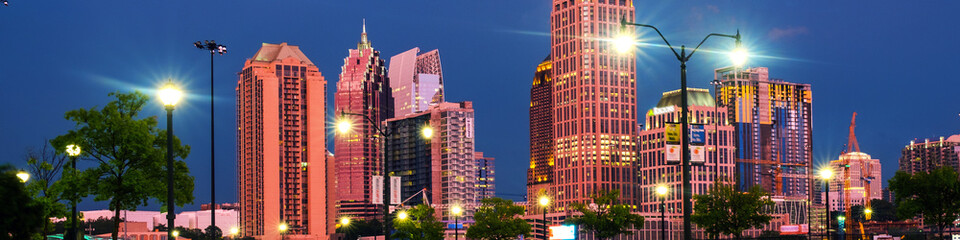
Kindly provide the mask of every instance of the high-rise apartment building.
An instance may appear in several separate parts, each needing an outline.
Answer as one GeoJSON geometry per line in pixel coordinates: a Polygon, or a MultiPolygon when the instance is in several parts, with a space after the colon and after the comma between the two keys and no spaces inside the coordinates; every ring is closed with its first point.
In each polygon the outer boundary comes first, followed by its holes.
{"type": "Polygon", "coordinates": [[[931,141],[927,138],[922,142],[910,141],[909,145],[905,146],[902,150],[902,154],[899,160],[899,170],[912,174],[920,172],[929,172],[937,168],[945,166],[949,166],[956,170],[960,170],[960,135],[953,135],[948,138],[940,137],[938,141],[931,141]]]}
{"type": "Polygon", "coordinates": [[[602,191],[620,190],[619,203],[633,205],[637,203],[636,169],[635,160],[637,130],[635,53],[619,54],[611,42],[602,39],[613,39],[620,31],[620,18],[634,19],[634,7],[631,0],[601,0],[593,1],[553,0],[550,20],[552,98],[555,158],[553,183],[550,192],[555,194],[554,210],[566,210],[569,203],[590,201],[590,195],[602,191]]]}
{"type": "Polygon", "coordinates": [[[483,152],[475,152],[474,158],[475,160],[475,166],[477,177],[476,184],[476,188],[478,192],[478,201],[487,198],[491,198],[495,197],[495,163],[494,165],[495,158],[487,156],[484,156],[483,152]]]}
{"type": "MultiPolygon", "coordinates": [[[[393,133],[388,138],[388,174],[401,177],[401,199],[411,198],[403,205],[412,206],[427,201],[435,207],[437,216],[441,221],[454,224],[454,217],[450,215],[450,209],[455,206],[460,206],[464,211],[458,222],[469,224],[472,220],[473,214],[481,196],[477,184],[477,177],[474,143],[474,110],[471,101],[456,103],[445,102],[436,104],[423,111],[387,120],[388,129],[393,133]],[[425,139],[422,132],[425,127],[429,127],[434,131],[429,139],[425,139]],[[428,198],[414,196],[424,190],[428,198]]],[[[450,229],[447,234],[451,236],[454,231],[450,229]]],[[[466,232],[460,231],[461,236],[466,232]]]]}
{"type": "MultiPolygon", "coordinates": [[[[661,199],[655,192],[656,186],[663,185],[672,190],[665,200],[668,218],[676,218],[682,216],[682,182],[681,165],[667,163],[665,157],[666,145],[664,136],[667,123],[680,123],[681,98],[679,89],[669,92],[665,92],[656,107],[647,112],[645,128],[639,132],[639,151],[638,166],[639,202],[639,211],[646,213],[658,213],[661,199]]],[[[705,137],[704,147],[705,161],[702,165],[698,164],[691,165],[691,183],[693,194],[705,194],[712,188],[716,179],[727,182],[732,181],[734,174],[734,127],[728,124],[726,120],[727,109],[723,107],[715,107],[714,99],[706,89],[688,88],[688,118],[691,124],[703,124],[705,137]]]]}
{"type": "Polygon", "coordinates": [[[345,113],[361,114],[362,116],[351,115],[337,116],[341,120],[353,122],[353,126],[350,132],[336,135],[335,147],[337,171],[337,184],[339,215],[353,218],[370,220],[382,217],[382,204],[373,204],[372,197],[371,180],[373,176],[382,176],[381,147],[381,139],[375,125],[392,116],[390,93],[384,59],[380,58],[380,52],[374,49],[368,40],[364,25],[357,48],[348,50],[348,55],[344,60],[335,95],[335,114],[345,113]],[[376,123],[369,123],[363,118],[368,118],[376,123]]]}
{"type": "Polygon", "coordinates": [[[745,69],[731,68],[716,69],[714,78],[722,82],[722,87],[718,98],[721,105],[727,107],[729,121],[735,126],[737,157],[738,182],[742,191],[757,185],[775,196],[808,196],[812,186],[809,180],[812,160],[812,98],[811,85],[786,82],[782,80],[769,78],[768,69],[763,67],[745,69]]]}
{"type": "Polygon", "coordinates": [[[431,105],[444,102],[442,71],[438,49],[421,54],[419,48],[413,48],[390,58],[389,73],[389,82],[392,89],[392,93],[394,104],[394,116],[401,117],[410,114],[425,110],[431,105]]]}
{"type": "Polygon", "coordinates": [[[880,161],[863,152],[849,152],[839,156],[838,160],[831,161],[829,166],[834,170],[833,178],[830,182],[829,202],[831,211],[840,211],[851,207],[857,205],[865,206],[868,201],[875,199],[882,199],[882,185],[881,166],[880,161]]]}
{"type": "Polygon", "coordinates": [[[279,225],[285,222],[289,227],[288,235],[317,239],[326,238],[333,230],[333,222],[336,210],[329,200],[334,194],[330,176],[332,168],[326,152],[325,99],[325,81],[318,69],[297,47],[286,43],[276,44],[264,43],[261,48],[252,58],[248,59],[239,75],[236,89],[237,99],[238,193],[241,207],[240,222],[243,235],[267,239],[280,239],[279,225]]]}
{"type": "Polygon", "coordinates": [[[553,195],[549,192],[553,179],[554,156],[555,152],[553,122],[553,88],[551,72],[551,57],[547,56],[537,67],[534,76],[530,93],[529,125],[530,143],[530,167],[527,171],[527,199],[531,204],[535,204],[540,194],[546,194],[553,199],[553,195]]]}

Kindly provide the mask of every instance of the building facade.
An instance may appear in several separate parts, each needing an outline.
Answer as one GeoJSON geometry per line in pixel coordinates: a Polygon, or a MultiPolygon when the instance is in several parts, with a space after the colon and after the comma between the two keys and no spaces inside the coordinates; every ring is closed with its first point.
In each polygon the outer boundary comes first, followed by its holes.
{"type": "Polygon", "coordinates": [[[624,54],[618,53],[611,42],[601,39],[613,39],[620,31],[620,18],[635,19],[633,1],[625,0],[575,1],[571,0],[553,0],[550,21],[552,99],[555,156],[551,192],[555,194],[553,210],[566,210],[570,203],[591,201],[590,195],[602,191],[620,190],[618,202],[633,206],[637,204],[636,191],[635,157],[637,131],[635,54],[631,52],[624,54]]]}
{"type": "Polygon", "coordinates": [[[529,126],[530,142],[530,167],[527,171],[527,199],[531,204],[535,204],[540,194],[544,194],[554,199],[553,194],[548,190],[553,183],[555,146],[553,142],[554,131],[553,119],[553,89],[551,72],[552,70],[551,57],[547,56],[536,68],[530,92],[529,126]]]}
{"type": "MultiPolygon", "coordinates": [[[[646,113],[646,123],[639,133],[639,153],[638,164],[639,206],[638,210],[646,215],[659,218],[661,197],[656,194],[655,188],[662,184],[671,190],[665,200],[667,217],[676,219],[682,217],[682,183],[681,164],[667,164],[665,157],[666,145],[664,140],[665,123],[680,123],[681,99],[679,89],[664,93],[657,106],[646,113]]],[[[707,90],[702,89],[688,88],[689,118],[690,124],[703,124],[705,132],[705,161],[702,165],[698,164],[691,165],[691,183],[693,194],[707,194],[713,187],[715,180],[731,182],[734,175],[734,154],[733,135],[734,127],[727,124],[726,118],[727,110],[723,107],[715,107],[714,99],[707,90]]]]}
{"type": "Polygon", "coordinates": [[[745,190],[753,186],[760,186],[765,190],[775,196],[797,196],[808,197],[812,186],[809,179],[812,163],[812,98],[811,85],[786,82],[782,80],[769,78],[768,69],[764,67],[742,69],[732,68],[716,69],[715,78],[722,82],[721,92],[717,96],[721,105],[727,107],[728,119],[735,128],[737,168],[741,190],[745,190]]]}
{"type": "Polygon", "coordinates": [[[444,102],[442,71],[439,52],[437,49],[421,54],[419,48],[413,48],[390,58],[389,73],[389,83],[392,89],[394,116],[401,117],[410,114],[425,110],[431,105],[444,102]]]}
{"type": "Polygon", "coordinates": [[[495,163],[494,165],[495,158],[487,156],[484,156],[483,152],[475,152],[474,156],[475,162],[474,168],[475,167],[477,176],[476,183],[476,188],[478,192],[478,205],[480,200],[487,198],[491,198],[495,197],[495,163]]]}
{"type": "Polygon", "coordinates": [[[949,166],[956,170],[960,170],[960,135],[953,135],[948,138],[940,137],[938,141],[931,141],[927,138],[922,142],[910,141],[910,144],[906,146],[901,150],[902,154],[899,160],[899,169],[910,174],[914,174],[920,172],[929,172],[937,168],[945,166],[949,166]]]}
{"type": "Polygon", "coordinates": [[[867,202],[874,199],[882,199],[882,169],[879,159],[873,159],[870,155],[860,152],[849,152],[840,156],[838,160],[834,160],[830,162],[830,166],[834,171],[834,177],[830,182],[829,203],[831,211],[842,211],[856,205],[866,206],[867,202]]]}
{"type": "Polygon", "coordinates": [[[336,134],[334,147],[337,170],[337,184],[339,215],[353,218],[370,220],[382,217],[382,204],[372,204],[371,180],[373,176],[382,176],[381,147],[381,138],[374,125],[392,116],[390,93],[384,59],[380,58],[380,52],[374,49],[368,40],[364,25],[358,48],[348,50],[348,55],[344,60],[335,95],[335,114],[345,113],[361,114],[362,116],[349,115],[337,116],[338,121],[350,121],[353,127],[350,132],[336,134]],[[368,122],[364,118],[369,119],[375,123],[368,122]]]}
{"type": "Polygon", "coordinates": [[[327,157],[325,115],[326,110],[325,91],[326,82],[316,66],[295,46],[286,43],[276,44],[264,43],[254,57],[248,59],[239,75],[236,89],[237,123],[238,192],[241,208],[240,215],[241,233],[245,236],[258,236],[264,239],[280,239],[278,226],[285,222],[290,228],[288,235],[323,238],[333,231],[333,217],[336,213],[335,206],[328,204],[334,187],[328,175],[332,165],[327,157]]]}

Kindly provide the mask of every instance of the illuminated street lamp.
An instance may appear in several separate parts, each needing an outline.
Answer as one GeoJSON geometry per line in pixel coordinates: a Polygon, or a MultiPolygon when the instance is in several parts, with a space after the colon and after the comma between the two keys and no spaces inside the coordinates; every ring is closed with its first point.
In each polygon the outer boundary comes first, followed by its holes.
{"type": "Polygon", "coordinates": [[[459,206],[454,206],[451,208],[451,212],[455,219],[455,225],[454,223],[455,233],[455,240],[457,240],[459,236],[458,229],[459,231],[459,217],[462,213],[462,208],[459,206]]]}
{"type": "Polygon", "coordinates": [[[346,226],[350,224],[351,223],[351,219],[348,217],[342,217],[339,222],[340,222],[341,226],[346,226]]]}
{"type": "Polygon", "coordinates": [[[173,188],[174,187],[173,180],[174,170],[173,163],[173,111],[176,105],[182,96],[182,92],[175,86],[172,83],[168,82],[164,88],[159,91],[159,96],[161,101],[164,105],[167,113],[167,147],[166,151],[167,163],[167,205],[168,209],[167,214],[168,238],[172,239],[176,239],[176,231],[172,229],[174,228],[176,215],[174,210],[175,208],[173,188]]]}
{"type": "Polygon", "coordinates": [[[231,239],[232,238],[236,238],[236,237],[239,233],[239,228],[235,227],[232,227],[230,230],[231,239]]]}
{"type": "Polygon", "coordinates": [[[824,183],[826,189],[825,192],[826,207],[825,211],[826,215],[825,219],[826,223],[826,229],[827,239],[830,240],[831,218],[830,214],[831,212],[830,193],[830,189],[829,182],[832,178],[833,172],[829,167],[825,167],[819,171],[819,175],[824,183]]]}
{"type": "Polygon", "coordinates": [[[221,55],[227,52],[225,45],[218,44],[213,40],[206,40],[202,43],[198,41],[194,43],[195,47],[202,50],[206,50],[210,52],[210,92],[211,125],[210,132],[211,137],[210,141],[211,163],[210,170],[211,168],[211,218],[210,226],[216,226],[216,212],[215,189],[215,175],[216,171],[215,164],[215,146],[214,142],[215,137],[214,132],[215,126],[214,115],[214,56],[217,52],[221,55]]]}
{"type": "Polygon", "coordinates": [[[870,208],[866,208],[864,209],[865,219],[863,220],[870,220],[871,218],[872,213],[872,209],[870,208]]]}
{"type": "Polygon", "coordinates": [[[288,224],[284,222],[278,226],[278,229],[281,235],[281,239],[285,239],[285,235],[289,228],[288,224]]]}
{"type": "MultiPolygon", "coordinates": [[[[685,173],[682,179],[682,194],[683,198],[682,207],[683,211],[684,233],[683,239],[692,239],[692,226],[690,220],[690,216],[692,212],[692,195],[690,158],[689,149],[688,95],[686,80],[686,63],[705,41],[713,36],[731,38],[735,40],[737,48],[741,50],[741,37],[738,30],[737,35],[720,34],[712,33],[708,35],[687,55],[685,45],[681,45],[679,53],[669,42],[656,27],[650,25],[627,22],[625,18],[621,18],[620,27],[620,34],[614,42],[616,49],[631,49],[632,47],[625,44],[632,44],[634,41],[626,41],[622,39],[633,39],[632,35],[626,30],[627,26],[633,26],[649,28],[655,30],[680,62],[681,74],[681,87],[680,91],[681,105],[680,120],[682,124],[682,142],[681,151],[683,155],[681,172],[685,173]]],[[[732,55],[734,64],[741,64],[745,62],[747,56],[746,51],[738,50],[732,55]]]]}
{"type": "Polygon", "coordinates": [[[658,185],[656,188],[656,192],[659,197],[660,195],[661,205],[660,203],[661,219],[661,239],[666,239],[666,232],[665,209],[665,199],[669,191],[668,187],[665,185],[658,185]]]}
{"type": "Polygon", "coordinates": [[[407,212],[405,211],[400,211],[399,213],[398,211],[397,218],[400,220],[405,220],[409,217],[407,212]]]}
{"type": "Polygon", "coordinates": [[[25,171],[21,170],[15,175],[20,179],[20,180],[22,183],[26,183],[29,179],[30,178],[30,174],[25,171]]]}
{"type": "MultiPolygon", "coordinates": [[[[75,240],[79,239],[77,234],[79,228],[78,223],[78,216],[77,203],[75,199],[71,198],[71,225],[66,234],[66,239],[75,240]]],[[[76,172],[77,166],[77,159],[82,152],[80,146],[75,144],[71,144],[67,146],[65,150],[70,158],[71,162],[72,169],[76,172]]]]}
{"type": "Polygon", "coordinates": [[[542,227],[543,233],[543,239],[546,240],[548,235],[547,228],[547,220],[546,215],[550,201],[549,197],[545,196],[540,196],[539,199],[539,204],[541,207],[543,211],[543,223],[542,227]]]}
{"type": "Polygon", "coordinates": [[[177,239],[179,235],[179,231],[176,230],[172,230],[172,234],[171,232],[172,239],[177,239]]]}

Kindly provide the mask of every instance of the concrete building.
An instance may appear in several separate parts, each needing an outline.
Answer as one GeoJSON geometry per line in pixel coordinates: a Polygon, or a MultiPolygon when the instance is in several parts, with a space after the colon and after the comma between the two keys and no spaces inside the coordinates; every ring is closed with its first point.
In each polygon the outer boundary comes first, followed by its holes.
{"type": "Polygon", "coordinates": [[[374,49],[368,40],[365,25],[356,49],[350,49],[342,67],[335,95],[335,118],[339,121],[350,121],[353,127],[349,133],[339,133],[335,135],[334,149],[337,172],[337,203],[339,207],[339,215],[359,219],[371,220],[382,217],[382,204],[372,204],[371,180],[373,176],[382,176],[381,147],[381,139],[375,125],[392,116],[390,93],[384,59],[380,58],[380,52],[374,49]],[[348,115],[340,116],[341,112],[360,114],[363,116],[348,115]],[[374,123],[367,122],[364,118],[371,119],[374,123]]]}
{"type": "Polygon", "coordinates": [[[333,231],[336,210],[330,199],[335,199],[332,180],[333,164],[327,157],[326,144],[326,82],[316,66],[297,47],[286,43],[276,44],[264,43],[261,48],[252,58],[248,59],[239,75],[236,89],[237,99],[237,128],[238,194],[241,207],[241,231],[243,236],[256,236],[262,239],[280,239],[279,227],[282,222],[288,225],[287,237],[324,238],[333,231]]]}
{"type": "Polygon", "coordinates": [[[540,195],[544,194],[552,199],[556,197],[549,191],[553,183],[555,147],[554,142],[554,133],[553,93],[551,57],[548,55],[537,67],[534,76],[530,93],[529,123],[530,151],[530,167],[527,171],[527,199],[531,204],[535,204],[540,195]]]}
{"type": "Polygon", "coordinates": [[[718,98],[721,106],[727,107],[728,119],[735,129],[737,168],[741,190],[745,190],[753,186],[760,186],[765,190],[775,196],[792,196],[808,197],[812,186],[810,179],[812,159],[812,98],[811,85],[786,82],[782,80],[769,78],[768,68],[763,67],[742,69],[736,68],[724,68],[715,70],[715,78],[723,83],[718,98]]]}
{"type": "Polygon", "coordinates": [[[939,167],[949,166],[956,170],[960,170],[960,135],[954,135],[947,138],[941,137],[937,140],[933,141],[926,139],[922,142],[912,141],[901,150],[902,155],[899,160],[899,170],[912,174],[920,172],[928,172],[939,167]]]}
{"type": "MultiPolygon", "coordinates": [[[[425,111],[387,120],[388,129],[393,133],[388,138],[388,174],[401,177],[401,198],[410,200],[403,205],[411,206],[428,201],[435,208],[438,219],[452,225],[455,219],[450,213],[452,207],[459,206],[464,210],[458,222],[467,225],[473,222],[472,217],[481,197],[477,185],[477,177],[474,143],[474,110],[470,101],[456,103],[441,103],[431,106],[425,111]],[[422,130],[428,126],[434,131],[429,139],[423,139],[422,130]],[[427,198],[413,196],[421,191],[426,191],[427,198]]],[[[447,232],[451,238],[454,231],[450,228],[447,232]]],[[[459,231],[462,236],[466,231],[459,231]]]]}
{"type": "Polygon", "coordinates": [[[442,69],[438,50],[434,50],[421,54],[419,48],[413,48],[390,58],[389,73],[389,83],[392,89],[393,102],[394,112],[393,116],[399,117],[425,110],[431,105],[444,102],[442,69]]]}
{"type": "Polygon", "coordinates": [[[880,161],[863,152],[849,152],[840,156],[838,160],[831,161],[829,166],[834,170],[834,177],[830,182],[829,203],[831,211],[841,211],[848,209],[854,205],[860,205],[865,206],[868,201],[875,199],[882,199],[882,175],[880,161]]]}
{"type": "Polygon", "coordinates": [[[618,54],[611,42],[602,39],[613,39],[620,31],[620,19],[635,19],[633,1],[587,1],[553,0],[550,15],[551,71],[553,91],[552,107],[555,114],[553,122],[555,154],[553,174],[555,178],[550,192],[555,194],[553,210],[565,210],[569,203],[590,201],[590,195],[602,191],[620,190],[618,202],[635,206],[637,202],[636,193],[635,155],[637,130],[635,53],[618,54]]]}
{"type": "Polygon", "coordinates": [[[477,178],[475,186],[478,192],[478,205],[480,200],[487,198],[491,198],[495,197],[496,184],[495,183],[495,163],[494,165],[495,158],[487,156],[484,156],[483,152],[475,152],[474,158],[475,160],[475,168],[477,178]]]}

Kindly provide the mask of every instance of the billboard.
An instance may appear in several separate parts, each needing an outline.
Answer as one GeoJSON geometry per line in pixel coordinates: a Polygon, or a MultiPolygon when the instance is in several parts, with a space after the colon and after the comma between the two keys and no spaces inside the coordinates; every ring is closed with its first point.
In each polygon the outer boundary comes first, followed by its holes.
{"type": "Polygon", "coordinates": [[[699,165],[703,165],[705,162],[705,147],[703,146],[695,146],[691,145],[693,146],[689,146],[690,154],[690,163],[692,164],[699,165]]]}
{"type": "Polygon", "coordinates": [[[664,132],[665,142],[669,144],[676,144],[680,143],[680,127],[681,125],[677,123],[666,123],[664,132]]]}
{"type": "Polygon", "coordinates": [[[384,182],[383,176],[371,176],[371,192],[370,196],[372,204],[383,204],[384,189],[383,180],[384,182]]]}
{"type": "Polygon", "coordinates": [[[803,234],[807,234],[808,232],[808,225],[802,224],[804,225],[784,225],[780,226],[780,231],[781,235],[790,235],[803,234]]]}
{"type": "Polygon", "coordinates": [[[571,240],[576,239],[576,226],[570,225],[561,225],[559,226],[549,226],[549,235],[548,239],[553,240],[571,240]]]}
{"type": "Polygon", "coordinates": [[[397,205],[401,204],[401,193],[400,195],[401,187],[401,180],[399,176],[390,176],[390,204],[397,205]]]}
{"type": "Polygon", "coordinates": [[[693,145],[704,145],[705,143],[705,132],[704,125],[702,124],[691,124],[690,127],[690,144],[693,145]]]}
{"type": "Polygon", "coordinates": [[[671,144],[667,143],[665,149],[665,156],[667,164],[677,164],[681,162],[680,156],[681,157],[680,151],[681,153],[681,149],[680,145],[676,144],[671,144]]]}

